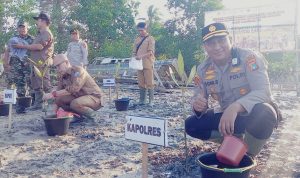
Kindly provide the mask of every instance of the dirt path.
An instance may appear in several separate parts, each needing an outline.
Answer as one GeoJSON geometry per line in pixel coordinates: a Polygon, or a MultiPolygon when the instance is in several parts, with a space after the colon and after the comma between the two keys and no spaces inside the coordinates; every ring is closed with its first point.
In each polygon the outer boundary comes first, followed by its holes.
{"type": "Polygon", "coordinates": [[[264,177],[265,178],[270,177],[279,178],[277,177],[284,178],[289,178],[291,177],[296,178],[300,178],[300,117],[300,108],[299,99],[295,97],[289,96],[284,97],[280,98],[286,102],[281,103],[281,108],[286,108],[283,113],[284,113],[285,119],[283,124],[279,131],[274,134],[271,139],[270,142],[272,145],[271,153],[269,158],[263,171],[260,177],[264,177]],[[292,101],[296,106],[296,107],[289,106],[292,101]]]}

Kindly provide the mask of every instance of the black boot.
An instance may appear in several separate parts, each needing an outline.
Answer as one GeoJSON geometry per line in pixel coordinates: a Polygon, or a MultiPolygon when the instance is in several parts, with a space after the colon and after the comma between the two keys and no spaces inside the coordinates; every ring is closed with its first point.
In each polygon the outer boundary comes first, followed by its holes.
{"type": "Polygon", "coordinates": [[[145,105],[146,104],[147,96],[147,89],[143,88],[140,88],[140,99],[138,105],[145,105]]]}
{"type": "Polygon", "coordinates": [[[36,111],[37,110],[42,109],[43,97],[43,92],[41,91],[35,91],[35,98],[34,105],[28,108],[28,110],[32,111],[36,111]]]}

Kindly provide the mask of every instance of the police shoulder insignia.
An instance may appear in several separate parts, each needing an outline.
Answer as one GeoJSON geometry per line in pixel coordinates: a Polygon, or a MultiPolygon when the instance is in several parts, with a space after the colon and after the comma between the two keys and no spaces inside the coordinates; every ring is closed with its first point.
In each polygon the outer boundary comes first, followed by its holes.
{"type": "Polygon", "coordinates": [[[247,67],[249,71],[254,71],[258,69],[259,68],[256,62],[256,57],[254,55],[250,55],[247,59],[247,67]]]}

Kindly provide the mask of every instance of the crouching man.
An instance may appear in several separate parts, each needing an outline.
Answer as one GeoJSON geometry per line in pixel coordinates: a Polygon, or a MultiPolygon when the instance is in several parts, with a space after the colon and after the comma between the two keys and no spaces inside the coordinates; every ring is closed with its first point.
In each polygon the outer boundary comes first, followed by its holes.
{"type": "Polygon", "coordinates": [[[243,138],[248,147],[248,154],[255,157],[260,151],[272,133],[277,124],[277,120],[280,119],[280,112],[272,101],[271,98],[270,84],[267,72],[267,62],[264,57],[260,54],[247,49],[233,47],[227,29],[223,23],[214,23],[203,28],[202,33],[202,37],[204,48],[208,55],[207,60],[202,63],[198,68],[198,82],[195,95],[192,102],[192,106],[196,114],[188,118],[185,122],[185,129],[188,135],[203,140],[210,140],[219,139],[227,135],[235,135],[243,138]],[[212,98],[219,103],[219,109],[208,108],[208,97],[212,98]]]}
{"type": "Polygon", "coordinates": [[[50,99],[55,98],[55,102],[58,108],[61,107],[66,111],[70,111],[78,114],[81,116],[80,119],[74,120],[76,121],[84,119],[93,119],[95,115],[95,111],[99,110],[103,105],[103,95],[102,91],[91,76],[87,72],[83,67],[79,66],[71,66],[66,56],[62,54],[60,54],[54,57],[53,66],[55,66],[59,75],[58,80],[58,85],[56,90],[46,94],[43,99],[46,100],[50,99]]]}

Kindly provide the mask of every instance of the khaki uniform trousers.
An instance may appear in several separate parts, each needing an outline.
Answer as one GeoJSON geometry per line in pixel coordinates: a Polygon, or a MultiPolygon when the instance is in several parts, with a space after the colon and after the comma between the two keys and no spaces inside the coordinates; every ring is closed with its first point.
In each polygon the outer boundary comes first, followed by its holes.
{"type": "Polygon", "coordinates": [[[94,111],[99,110],[102,106],[101,99],[91,95],[87,95],[79,97],[76,98],[75,96],[71,95],[65,95],[67,96],[62,96],[56,99],[55,101],[58,107],[62,107],[64,110],[68,111],[72,111],[77,113],[82,114],[89,112],[90,109],[93,109],[94,111]]]}
{"type": "Polygon", "coordinates": [[[153,69],[151,68],[147,69],[139,70],[138,73],[138,84],[140,88],[149,89],[153,89],[154,87],[154,82],[153,69]]]}

